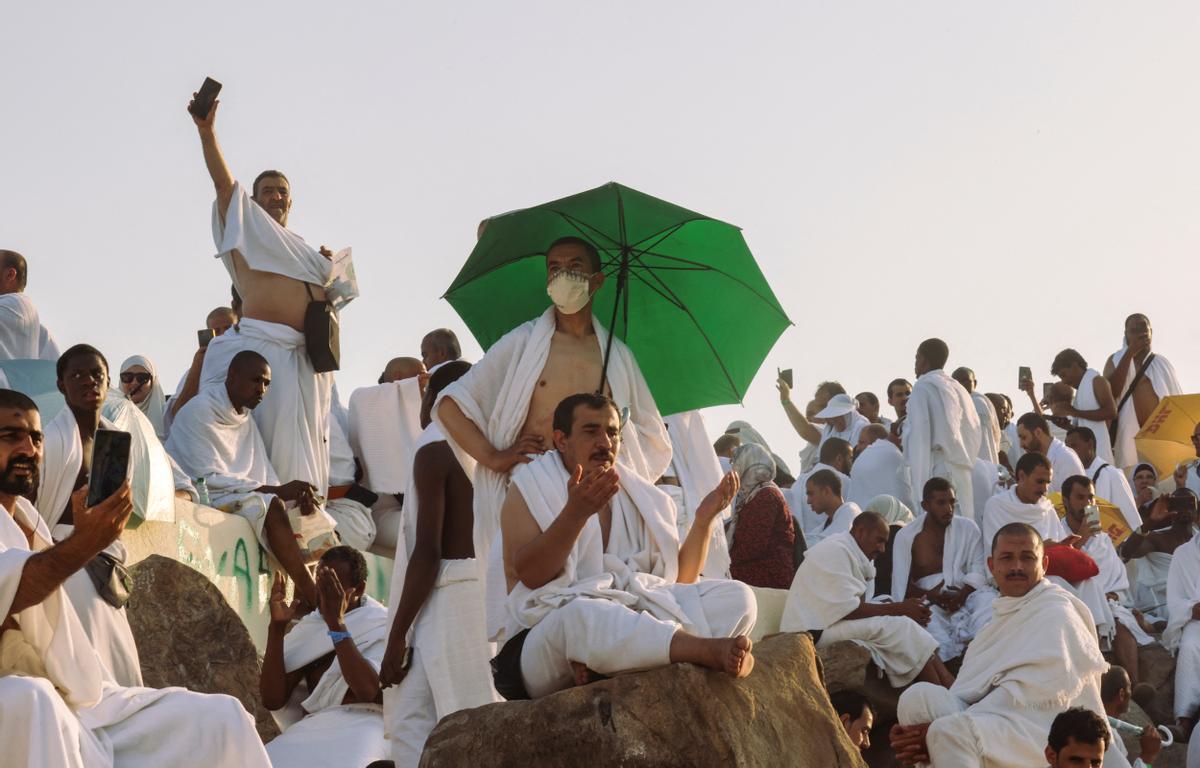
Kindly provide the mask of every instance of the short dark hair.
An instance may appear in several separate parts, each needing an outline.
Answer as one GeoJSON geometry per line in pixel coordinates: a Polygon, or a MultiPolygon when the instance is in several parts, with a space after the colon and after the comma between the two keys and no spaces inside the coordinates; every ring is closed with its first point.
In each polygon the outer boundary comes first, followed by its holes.
{"type": "Polygon", "coordinates": [[[236,314],[231,307],[223,306],[219,306],[210,311],[206,317],[206,325],[212,322],[214,318],[221,314],[228,313],[234,315],[236,320],[236,314]]]}
{"type": "Polygon", "coordinates": [[[1036,452],[1029,452],[1022,455],[1015,468],[1015,474],[1031,474],[1036,468],[1041,467],[1052,471],[1052,465],[1048,458],[1043,454],[1036,452]]]}
{"type": "Polygon", "coordinates": [[[100,351],[88,344],[76,344],[69,348],[61,354],[56,363],[56,372],[57,378],[61,381],[65,372],[66,368],[70,361],[76,357],[81,357],[87,355],[94,355],[100,359],[107,375],[109,368],[107,360],[100,351]]]}
{"type": "Polygon", "coordinates": [[[252,197],[256,196],[261,182],[265,179],[274,177],[281,178],[288,186],[290,191],[290,182],[284,173],[278,170],[268,169],[260,173],[255,179],[252,185],[252,197]]]}
{"type": "Polygon", "coordinates": [[[17,283],[19,291],[24,291],[27,281],[27,263],[25,258],[19,253],[12,250],[0,249],[0,269],[4,269],[13,268],[16,272],[17,283]]]}
{"type": "Polygon", "coordinates": [[[847,394],[845,389],[838,381],[823,381],[816,386],[815,393],[818,394],[825,392],[830,397],[840,394],[847,394]]]}
{"type": "Polygon", "coordinates": [[[1017,421],[1018,426],[1024,427],[1028,431],[1032,432],[1037,429],[1042,430],[1045,434],[1050,435],[1051,433],[1048,421],[1042,415],[1032,412],[1028,412],[1019,417],[1017,421]]]}
{"type": "Polygon", "coordinates": [[[1051,366],[1051,374],[1057,376],[1062,368],[1073,364],[1085,369],[1089,368],[1087,362],[1079,352],[1072,348],[1068,348],[1059,352],[1055,357],[1051,366]]]}
{"type": "Polygon", "coordinates": [[[1101,744],[1106,751],[1110,740],[1109,726],[1105,719],[1095,712],[1086,708],[1076,707],[1067,710],[1056,716],[1051,726],[1048,737],[1048,747],[1056,753],[1060,751],[1071,741],[1081,744],[1101,744]]]}
{"type": "Polygon", "coordinates": [[[1101,700],[1106,704],[1116,697],[1123,689],[1130,686],[1131,681],[1126,669],[1119,665],[1111,665],[1108,671],[1103,674],[1101,680],[1101,700]]]}
{"type": "Polygon", "coordinates": [[[736,447],[741,444],[741,440],[737,435],[729,434],[723,434],[717,438],[714,444],[714,451],[718,452],[732,447],[736,447]]]}
{"type": "Polygon", "coordinates": [[[29,397],[23,393],[9,389],[0,389],[0,408],[13,408],[25,411],[37,411],[39,410],[35,402],[29,397]]]}
{"type": "Polygon", "coordinates": [[[809,475],[805,480],[806,484],[810,482],[817,486],[823,487],[831,490],[835,493],[840,494],[842,490],[842,482],[834,471],[827,469],[821,469],[809,475]]]}
{"type": "Polygon", "coordinates": [[[889,399],[893,396],[892,388],[900,385],[907,385],[911,387],[911,383],[906,379],[902,378],[898,378],[891,381],[887,386],[887,396],[889,399]]]}
{"type": "Polygon", "coordinates": [[[235,354],[231,361],[227,370],[227,374],[233,372],[243,373],[251,364],[264,364],[269,366],[269,362],[263,355],[253,350],[245,349],[235,354]]]}
{"type": "Polygon", "coordinates": [[[599,272],[602,268],[602,262],[598,249],[594,244],[583,238],[575,236],[564,236],[553,241],[546,249],[545,253],[548,255],[554,248],[565,245],[573,245],[581,247],[586,251],[593,272],[599,272]]]}
{"type": "Polygon", "coordinates": [[[818,458],[820,463],[831,465],[834,460],[848,452],[852,453],[853,448],[848,441],[840,438],[830,437],[825,440],[821,445],[818,458]]]}
{"type": "Polygon", "coordinates": [[[953,491],[953,486],[947,479],[939,476],[935,476],[930,478],[925,484],[922,490],[922,501],[926,502],[930,500],[934,493],[953,491]]]}
{"type": "Polygon", "coordinates": [[[1091,479],[1084,475],[1072,475],[1064,480],[1061,490],[1061,495],[1064,501],[1068,498],[1073,491],[1074,487],[1081,484],[1089,485],[1093,484],[1091,479]]]}
{"type": "Polygon", "coordinates": [[[425,398],[431,397],[435,399],[443,389],[466,374],[472,367],[470,363],[460,360],[454,360],[441,366],[430,376],[426,386],[425,398]]]}
{"type": "Polygon", "coordinates": [[[1011,522],[1001,527],[994,535],[991,544],[991,554],[995,552],[999,539],[1004,536],[1028,536],[1032,537],[1038,546],[1043,546],[1044,542],[1043,538],[1037,529],[1025,523],[1015,522],[1011,522]]]}
{"type": "Polygon", "coordinates": [[[869,391],[864,391],[854,396],[856,400],[860,398],[865,399],[867,403],[868,403],[874,407],[878,408],[880,404],[878,397],[873,393],[869,391]]]}
{"type": "Polygon", "coordinates": [[[949,357],[949,349],[947,344],[939,338],[931,338],[924,341],[918,346],[917,354],[923,357],[933,369],[943,369],[949,357]]]}
{"type": "Polygon", "coordinates": [[[582,406],[595,410],[610,408],[619,415],[620,411],[615,402],[609,396],[599,393],[578,393],[564,398],[555,408],[552,419],[552,428],[556,431],[561,431],[568,437],[571,433],[577,407],[582,406]]]}
{"type": "Polygon", "coordinates": [[[1127,327],[1131,321],[1138,319],[1144,320],[1149,327],[1150,325],[1150,321],[1147,315],[1140,313],[1133,313],[1126,317],[1124,322],[1124,326],[1127,327]]]}
{"type": "Polygon", "coordinates": [[[327,566],[338,562],[346,564],[349,569],[349,576],[354,586],[365,585],[368,577],[368,567],[365,558],[361,552],[348,545],[338,545],[327,550],[320,558],[320,562],[327,566]]]}
{"type": "Polygon", "coordinates": [[[838,716],[847,715],[851,721],[858,720],[868,710],[873,710],[868,699],[861,693],[851,690],[840,690],[829,695],[830,701],[835,711],[838,716]]]}
{"type": "Polygon", "coordinates": [[[1090,427],[1080,426],[1070,427],[1066,432],[1067,436],[1073,436],[1077,437],[1090,445],[1094,448],[1096,445],[1096,437],[1094,432],[1090,427]]]}
{"type": "Polygon", "coordinates": [[[438,349],[447,355],[450,360],[458,360],[461,356],[461,348],[457,337],[452,330],[444,328],[439,328],[427,333],[422,341],[428,341],[438,349]]]}
{"type": "Polygon", "coordinates": [[[951,377],[965,388],[968,384],[969,380],[975,376],[974,372],[969,368],[961,365],[952,372],[951,377]]]}

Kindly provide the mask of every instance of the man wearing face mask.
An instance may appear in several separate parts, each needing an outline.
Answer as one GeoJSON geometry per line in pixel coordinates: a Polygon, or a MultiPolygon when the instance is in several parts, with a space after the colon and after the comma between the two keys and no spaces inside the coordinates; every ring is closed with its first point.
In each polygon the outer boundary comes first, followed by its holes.
{"type": "MultiPolygon", "coordinates": [[[[601,379],[609,332],[593,317],[592,298],[604,282],[600,254],[591,243],[575,236],[556,239],[546,250],[547,290],[553,304],[539,317],[515,328],[494,344],[470,371],[442,392],[433,414],[452,446],[467,453],[479,463],[474,479],[474,504],[477,529],[476,553],[490,553],[487,589],[490,637],[496,638],[504,630],[504,581],[497,552],[491,552],[510,471],[553,446],[552,416],[556,405],[571,394],[596,391],[601,379]]],[[[623,467],[652,482],[663,474],[671,460],[671,447],[666,428],[630,349],[618,339],[613,340],[606,373],[606,391],[621,409],[628,409],[628,419],[622,425],[623,448],[621,458],[623,467]]]]}

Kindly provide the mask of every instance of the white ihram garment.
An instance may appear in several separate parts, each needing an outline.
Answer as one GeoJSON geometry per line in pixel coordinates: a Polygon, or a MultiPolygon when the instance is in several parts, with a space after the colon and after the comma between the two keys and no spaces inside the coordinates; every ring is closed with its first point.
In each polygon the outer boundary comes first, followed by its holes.
{"type": "Polygon", "coordinates": [[[1060,440],[1053,438],[1045,454],[1052,467],[1052,477],[1050,487],[1051,492],[1061,492],[1063,484],[1068,477],[1085,474],[1084,468],[1077,454],[1060,440]]]}
{"type": "Polygon", "coordinates": [[[1001,435],[996,412],[994,406],[986,395],[975,390],[970,395],[980,421],[981,438],[978,458],[993,464],[997,464],[1001,435]]]}
{"type": "MultiPolygon", "coordinates": [[[[724,476],[708,436],[703,417],[699,411],[691,411],[667,416],[665,420],[672,449],[672,465],[676,471],[682,498],[682,505],[667,486],[661,486],[674,499],[679,515],[677,525],[683,541],[695,518],[696,512],[704,498],[718,486],[724,476]]],[[[700,574],[707,578],[730,578],[730,559],[724,525],[718,523],[713,527],[705,563],[700,574]]],[[[728,507],[720,513],[723,518],[728,512],[728,507]]]]}
{"type": "Polygon", "coordinates": [[[1200,621],[1191,617],[1194,606],[1200,602],[1200,532],[1175,550],[1167,579],[1168,625],[1162,636],[1163,645],[1176,654],[1175,699],[1175,716],[1196,718],[1200,702],[1200,621]]]}
{"type": "Polygon", "coordinates": [[[49,331],[41,324],[38,312],[32,301],[23,292],[0,294],[0,360],[21,359],[38,359],[56,361],[60,354],[56,343],[49,331]]]}
{"type": "Polygon", "coordinates": [[[888,495],[897,499],[910,509],[915,509],[913,489],[911,485],[911,473],[900,449],[887,439],[878,439],[864,449],[854,461],[850,474],[850,484],[844,490],[843,497],[863,508],[877,496],[888,495]]]}
{"type": "Polygon", "coordinates": [[[363,464],[363,485],[378,494],[404,493],[408,488],[415,444],[421,434],[420,417],[421,394],[418,377],[357,389],[351,394],[349,406],[350,443],[354,453],[363,464]]]}
{"type": "Polygon", "coordinates": [[[806,542],[809,548],[834,535],[849,532],[855,518],[861,513],[861,509],[856,504],[847,502],[841,505],[831,517],[823,514],[818,516],[825,522],[815,530],[810,535],[806,533],[806,542]]]}
{"type": "Polygon", "coordinates": [[[929,479],[935,476],[945,477],[955,487],[957,503],[962,510],[973,510],[972,472],[983,437],[978,414],[970,396],[961,385],[939,369],[928,372],[917,378],[908,405],[903,438],[903,450],[911,471],[913,492],[919,495],[929,479]]]}
{"type": "Polygon", "coordinates": [[[1132,489],[1124,474],[1116,467],[1096,456],[1085,470],[1085,474],[1094,481],[1095,495],[1117,506],[1130,530],[1136,530],[1143,524],[1132,489]]]}
{"type": "MultiPolygon", "coordinates": [[[[1134,397],[1130,397],[1120,409],[1117,417],[1118,425],[1113,452],[1116,464],[1123,470],[1128,470],[1138,464],[1138,456],[1134,439],[1140,428],[1134,404],[1134,397]]],[[[1156,353],[1143,378],[1149,381],[1160,400],[1165,396],[1182,394],[1183,391],[1173,366],[1165,357],[1156,353]]],[[[1121,391],[1113,393],[1116,401],[1119,405],[1129,389],[1136,372],[1136,362],[1130,366],[1121,391]]],[[[1114,369],[1127,352],[1127,346],[1123,343],[1122,347],[1111,356],[1114,369]]]]}
{"type": "MultiPolygon", "coordinates": [[[[1096,455],[1103,463],[1114,464],[1114,457],[1108,422],[1072,417],[1071,421],[1075,426],[1089,428],[1095,435],[1096,455]]],[[[1084,375],[1077,390],[1072,404],[1077,410],[1088,411],[1098,410],[1100,406],[1094,390],[1094,381],[1102,375],[1094,369],[1088,369],[1084,375]]]]}
{"type": "Polygon", "coordinates": [[[831,470],[842,484],[843,499],[855,494],[849,477],[831,466],[817,462],[810,471],[804,474],[788,489],[783,492],[798,529],[802,530],[809,545],[813,543],[811,536],[819,536],[828,519],[826,515],[815,512],[807,502],[806,486],[808,478],[819,470],[831,470]]]}

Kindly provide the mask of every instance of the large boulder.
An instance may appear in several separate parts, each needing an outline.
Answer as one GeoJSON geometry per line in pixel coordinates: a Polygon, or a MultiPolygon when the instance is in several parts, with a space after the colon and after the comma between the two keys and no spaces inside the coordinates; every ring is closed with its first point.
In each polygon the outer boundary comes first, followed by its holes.
{"type": "Polygon", "coordinates": [[[238,699],[255,718],[259,734],[266,742],[278,735],[279,730],[269,712],[263,707],[259,693],[261,666],[256,649],[245,626],[217,588],[199,572],[174,560],[158,555],[152,555],[131,567],[134,586],[127,608],[129,621],[137,644],[145,685],[152,687],[181,686],[197,692],[228,694],[238,699]]]}
{"type": "Polygon", "coordinates": [[[481,768],[527,765],[542,768],[670,766],[866,766],[835,717],[823,685],[811,639],[803,633],[770,636],[754,646],[756,665],[751,675],[741,680],[688,664],[676,664],[642,673],[622,675],[532,701],[506,702],[460,712],[443,719],[430,736],[420,763],[423,768],[454,766],[481,768]]]}
{"type": "Polygon", "coordinates": [[[1156,723],[1174,724],[1174,698],[1175,660],[1167,650],[1156,642],[1149,645],[1138,647],[1139,682],[1148,685],[1154,692],[1153,698],[1139,701],[1148,716],[1156,723]]]}

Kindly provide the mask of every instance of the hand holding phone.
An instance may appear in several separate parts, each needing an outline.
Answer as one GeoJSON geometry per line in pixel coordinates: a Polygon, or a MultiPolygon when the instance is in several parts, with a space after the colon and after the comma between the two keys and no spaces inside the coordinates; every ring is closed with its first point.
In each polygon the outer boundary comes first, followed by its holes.
{"type": "Polygon", "coordinates": [[[92,456],[86,507],[94,507],[114,494],[125,483],[128,476],[131,437],[130,433],[116,430],[98,429],[95,434],[92,449],[92,456]]]}
{"type": "Polygon", "coordinates": [[[1025,390],[1028,384],[1032,384],[1033,378],[1031,368],[1027,366],[1020,366],[1018,376],[1018,386],[1020,389],[1025,390]]]}
{"type": "Polygon", "coordinates": [[[199,91],[194,94],[194,97],[187,110],[199,121],[206,121],[222,88],[222,84],[207,76],[199,91]]]}
{"type": "Polygon", "coordinates": [[[789,389],[794,388],[793,373],[793,369],[786,369],[781,371],[777,370],[779,378],[785,382],[789,388],[789,389]]]}
{"type": "Polygon", "coordinates": [[[205,349],[215,336],[215,331],[211,329],[207,328],[197,331],[199,349],[205,349]]]}

